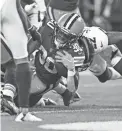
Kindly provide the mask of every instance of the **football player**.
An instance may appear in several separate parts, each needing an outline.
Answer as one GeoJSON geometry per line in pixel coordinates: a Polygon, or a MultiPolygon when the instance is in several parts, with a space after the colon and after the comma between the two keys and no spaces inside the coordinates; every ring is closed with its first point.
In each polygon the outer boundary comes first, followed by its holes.
{"type": "MultiPolygon", "coordinates": [[[[59,0],[61,1],[54,0],[50,0],[48,1],[47,10],[47,17],[51,20],[56,20],[54,21],[58,22],[59,18],[65,14],[69,14],[69,15],[73,13],[76,13],[81,16],[79,8],[79,0],[59,0]]],[[[80,24],[84,27],[85,26],[85,22],[84,22],[83,18],[81,18],[82,20],[82,24],[80,24]]],[[[65,82],[65,78],[62,77],[62,82],[65,82]]]]}
{"type": "MultiPolygon", "coordinates": [[[[67,69],[64,65],[60,63],[56,63],[55,61],[55,57],[56,53],[59,49],[59,47],[57,47],[57,44],[59,44],[59,42],[55,41],[54,36],[56,35],[54,34],[56,27],[55,29],[56,25],[55,22],[49,21],[45,27],[41,28],[40,28],[39,32],[41,33],[42,41],[38,50],[36,53],[35,60],[36,73],[40,81],[47,85],[47,84],[53,87],[56,87],[53,85],[57,85],[56,83],[59,81],[62,76],[67,77],[67,69]]],[[[65,20],[69,18],[70,17],[72,18],[72,22],[74,20],[78,21],[75,23],[79,24],[81,23],[82,25],[82,21],[78,15],[77,14],[77,18],[74,17],[74,14],[72,17],[69,15],[68,14],[65,20]]],[[[34,44],[34,42],[30,40],[29,45],[29,49],[28,47],[29,52],[33,52],[31,51],[34,46],[37,47],[38,43],[37,40],[34,44]]],[[[75,52],[77,55],[79,51],[80,52],[77,48],[77,44],[75,44],[74,47],[75,52]]],[[[65,105],[69,105],[69,103],[64,103],[65,105]]],[[[47,87],[46,85],[46,91],[47,89],[48,85],[47,87]]],[[[72,96],[71,93],[70,96],[72,96]]],[[[81,32],[81,29],[80,30],[81,32]]],[[[62,49],[63,51],[63,48],[62,49]]],[[[44,88],[45,90],[45,87],[44,88]]],[[[68,98],[68,95],[67,96],[68,98]]]]}
{"type": "MultiPolygon", "coordinates": [[[[113,67],[108,67],[107,63],[106,62],[101,56],[101,54],[98,54],[107,48],[109,44],[114,44],[122,40],[122,33],[120,32],[110,32],[106,33],[105,31],[98,27],[85,27],[81,35],[83,37],[79,37],[79,35],[80,35],[78,31],[74,31],[73,32],[72,34],[76,34],[76,32],[77,32],[77,34],[76,36],[80,39],[78,41],[80,46],[81,44],[80,40],[85,38],[88,40],[86,41],[90,41],[91,44],[93,48],[92,47],[89,51],[88,57],[89,55],[93,58],[91,62],[88,64],[86,70],[89,66],[89,70],[98,78],[100,82],[105,82],[108,80],[121,78],[122,72],[121,68],[122,62],[122,57],[120,52],[119,49],[114,46],[111,46],[112,50],[111,54],[111,66],[113,67]],[[91,50],[93,49],[94,51],[91,50]],[[116,38],[115,36],[116,34],[116,38]]],[[[70,38],[72,36],[71,33],[69,32],[71,32],[70,28],[67,28],[70,26],[65,26],[64,21],[60,20],[58,24],[59,24],[59,28],[56,34],[60,34],[57,36],[60,38],[62,33],[64,35],[67,33],[70,37],[68,38],[69,37],[65,37],[68,42],[66,43],[71,43],[71,40],[73,39],[70,38]]],[[[86,65],[86,61],[84,58],[84,62],[83,60],[79,62],[83,62],[82,64],[84,65],[85,62],[86,65]]],[[[74,27],[76,28],[81,26],[80,25],[72,23],[77,26],[74,27]]],[[[87,46],[89,42],[87,42],[86,43],[87,46]]],[[[59,59],[61,59],[63,55],[61,56],[60,54],[61,58],[59,59]]],[[[81,70],[83,67],[83,66],[81,66],[81,70]]],[[[64,39],[64,37],[61,38],[64,39]]],[[[65,19],[65,16],[64,17],[65,19]]],[[[62,18],[63,20],[63,17],[62,18]]],[[[89,45],[90,47],[90,44],[89,45]]]]}
{"type": "Polygon", "coordinates": [[[94,59],[90,67],[90,71],[93,72],[94,75],[98,77],[98,79],[102,82],[106,82],[108,80],[112,79],[116,79],[121,78],[122,74],[121,65],[122,67],[122,55],[117,46],[111,44],[116,44],[121,41],[122,41],[122,33],[120,32],[107,32],[98,27],[85,27],[85,28],[83,32],[83,36],[89,38],[92,42],[96,55],[95,53],[94,59]],[[105,56],[105,52],[107,52],[108,50],[109,54],[108,56],[105,56]],[[106,63],[105,58],[108,62],[109,60],[109,66],[111,66],[112,67],[108,67],[107,62],[106,63]],[[109,56],[109,59],[108,57],[109,56]]]}
{"type": "MultiPolygon", "coordinates": [[[[26,121],[42,121],[41,119],[33,115],[28,111],[29,97],[29,93],[31,81],[30,66],[29,68],[28,57],[27,47],[28,37],[27,38],[28,30],[28,24],[27,19],[23,10],[21,6],[21,0],[3,0],[0,6],[0,15],[1,13],[0,21],[1,25],[0,32],[2,32],[1,35],[2,43],[9,47],[10,51],[11,50],[14,60],[16,64],[16,79],[18,87],[20,114],[16,117],[15,121],[23,121],[22,120],[22,119],[20,120],[20,116],[26,121]]],[[[9,60],[9,58],[8,54],[5,56],[8,57],[7,59],[9,60]]],[[[2,54],[3,56],[5,55],[3,54],[2,54]]],[[[4,48],[3,45],[2,47],[4,48]]]]}

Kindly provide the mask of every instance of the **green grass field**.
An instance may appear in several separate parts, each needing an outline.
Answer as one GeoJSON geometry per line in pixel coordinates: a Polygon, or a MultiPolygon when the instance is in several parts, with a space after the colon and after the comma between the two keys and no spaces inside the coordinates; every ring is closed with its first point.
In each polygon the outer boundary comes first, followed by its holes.
{"type": "Polygon", "coordinates": [[[58,95],[51,92],[48,93],[44,96],[51,98],[56,101],[59,105],[56,107],[50,107],[31,109],[29,110],[34,111],[35,115],[36,115],[44,120],[43,121],[34,123],[35,122],[29,123],[30,122],[18,123],[14,122],[15,116],[10,116],[3,114],[1,114],[1,126],[2,131],[61,131],[59,130],[68,131],[66,130],[75,131],[122,131],[122,79],[113,81],[110,81],[103,84],[98,81],[95,77],[88,73],[82,73],[79,87],[78,91],[81,96],[81,101],[74,103],[69,107],[64,107],[61,99],[58,95]]]}

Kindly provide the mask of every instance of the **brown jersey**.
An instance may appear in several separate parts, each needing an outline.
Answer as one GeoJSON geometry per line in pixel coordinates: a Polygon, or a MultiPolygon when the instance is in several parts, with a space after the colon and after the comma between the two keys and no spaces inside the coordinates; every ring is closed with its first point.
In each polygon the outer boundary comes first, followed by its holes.
{"type": "MultiPolygon", "coordinates": [[[[53,23],[49,22],[48,22],[46,26],[44,28],[41,33],[42,37],[42,43],[39,49],[39,50],[36,55],[35,61],[36,71],[39,78],[45,83],[54,84],[59,80],[61,76],[67,77],[67,68],[61,63],[56,63],[55,60],[55,55],[57,51],[61,51],[63,50],[56,49],[54,45],[53,36],[53,23]]],[[[77,42],[67,49],[63,49],[65,50],[71,54],[74,57],[75,61],[75,66],[80,66],[81,62],[81,59],[80,59],[82,56],[81,50],[77,42]]]]}

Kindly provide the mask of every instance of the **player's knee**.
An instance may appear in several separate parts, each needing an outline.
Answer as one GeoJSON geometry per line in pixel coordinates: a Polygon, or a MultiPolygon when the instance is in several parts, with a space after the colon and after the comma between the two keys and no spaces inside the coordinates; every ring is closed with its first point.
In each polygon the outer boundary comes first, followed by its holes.
{"type": "Polygon", "coordinates": [[[104,73],[98,76],[95,77],[97,77],[99,81],[103,83],[111,79],[111,72],[108,67],[107,67],[105,71],[103,72],[104,73]]]}

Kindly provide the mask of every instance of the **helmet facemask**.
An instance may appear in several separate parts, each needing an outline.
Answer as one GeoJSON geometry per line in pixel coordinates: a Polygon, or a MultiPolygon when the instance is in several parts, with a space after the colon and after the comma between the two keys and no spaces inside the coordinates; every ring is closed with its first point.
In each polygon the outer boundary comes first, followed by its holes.
{"type": "Polygon", "coordinates": [[[62,28],[57,25],[56,27],[55,25],[54,34],[55,32],[55,36],[54,41],[55,39],[54,43],[55,43],[57,48],[60,49],[58,48],[63,48],[68,47],[69,48],[72,43],[73,45],[73,42],[77,40],[78,36],[77,38],[77,35],[70,33],[67,29],[63,28],[62,28]]]}

